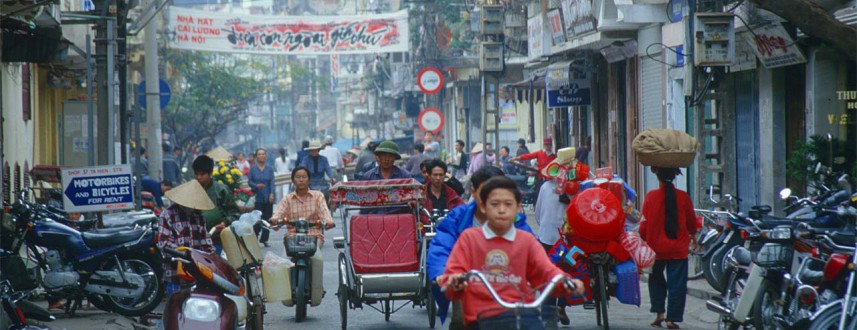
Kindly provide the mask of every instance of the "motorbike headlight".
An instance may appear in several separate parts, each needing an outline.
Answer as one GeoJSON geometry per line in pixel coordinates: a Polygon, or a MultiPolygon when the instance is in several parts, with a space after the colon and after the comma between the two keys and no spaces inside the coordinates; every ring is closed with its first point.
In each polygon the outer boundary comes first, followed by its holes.
{"type": "Polygon", "coordinates": [[[791,239],[791,228],[787,227],[779,227],[773,229],[769,232],[768,236],[770,239],[781,240],[786,240],[791,239]]]}
{"type": "Polygon", "coordinates": [[[213,300],[196,298],[189,298],[184,303],[182,308],[184,316],[191,320],[206,322],[211,322],[217,319],[220,314],[220,307],[219,303],[213,300]]]}

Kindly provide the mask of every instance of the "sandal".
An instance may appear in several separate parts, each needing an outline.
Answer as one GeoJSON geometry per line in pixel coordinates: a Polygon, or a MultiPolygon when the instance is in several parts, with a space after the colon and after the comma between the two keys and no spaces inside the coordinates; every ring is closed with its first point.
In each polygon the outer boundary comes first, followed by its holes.
{"type": "Polygon", "coordinates": [[[666,320],[663,318],[659,318],[661,319],[656,319],[655,321],[651,323],[651,326],[657,328],[662,328],[662,323],[666,320]]]}
{"type": "Polygon", "coordinates": [[[666,324],[668,329],[680,329],[679,325],[673,322],[669,321],[668,320],[666,324]]]}

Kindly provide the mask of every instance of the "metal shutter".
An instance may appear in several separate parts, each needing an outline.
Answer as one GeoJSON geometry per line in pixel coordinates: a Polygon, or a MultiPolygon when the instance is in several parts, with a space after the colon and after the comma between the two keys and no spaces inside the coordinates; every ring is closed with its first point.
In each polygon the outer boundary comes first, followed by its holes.
{"type": "MultiPolygon", "coordinates": [[[[651,58],[647,57],[641,57],[641,104],[640,127],[641,131],[650,128],[664,128],[662,107],[663,101],[663,89],[662,64],[651,58]]],[[[643,171],[644,181],[644,191],[655,189],[659,186],[657,178],[652,172],[647,169],[643,171]]],[[[650,55],[654,58],[660,58],[660,53],[650,55]]]]}

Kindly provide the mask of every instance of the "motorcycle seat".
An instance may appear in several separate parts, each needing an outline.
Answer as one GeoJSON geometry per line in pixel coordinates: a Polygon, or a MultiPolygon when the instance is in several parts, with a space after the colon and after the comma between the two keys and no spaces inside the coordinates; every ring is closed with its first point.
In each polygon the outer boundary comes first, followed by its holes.
{"type": "Polygon", "coordinates": [[[127,230],[115,232],[83,232],[82,236],[85,244],[92,248],[99,248],[123,243],[139,239],[145,232],[145,230],[139,229],[130,229],[132,230],[127,230]]]}
{"type": "Polygon", "coordinates": [[[855,234],[857,234],[853,231],[833,231],[828,233],[828,235],[835,244],[839,245],[852,247],[855,246],[855,241],[857,241],[855,238],[855,234]]]}

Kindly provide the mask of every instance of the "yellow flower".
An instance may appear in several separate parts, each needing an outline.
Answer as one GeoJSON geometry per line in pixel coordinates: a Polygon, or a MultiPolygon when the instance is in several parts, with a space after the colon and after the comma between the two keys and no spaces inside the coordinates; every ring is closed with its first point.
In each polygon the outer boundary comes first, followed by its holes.
{"type": "Polygon", "coordinates": [[[222,181],[218,179],[217,182],[223,184],[223,182],[222,181]]]}
{"type": "Polygon", "coordinates": [[[242,172],[240,170],[233,168],[231,171],[232,174],[238,176],[242,175],[242,172]]]}
{"type": "Polygon", "coordinates": [[[225,167],[221,167],[220,170],[220,174],[225,174],[227,170],[227,168],[225,167]]]}
{"type": "Polygon", "coordinates": [[[232,181],[233,177],[232,179],[232,175],[228,174],[225,175],[226,179],[232,181]]]}
{"type": "Polygon", "coordinates": [[[234,182],[234,180],[230,178],[229,177],[228,182],[229,184],[233,184],[234,182]]]}
{"type": "Polygon", "coordinates": [[[226,165],[224,160],[220,160],[218,164],[219,164],[220,167],[225,167],[225,165],[226,165]]]}

